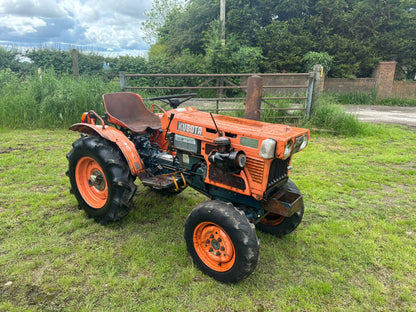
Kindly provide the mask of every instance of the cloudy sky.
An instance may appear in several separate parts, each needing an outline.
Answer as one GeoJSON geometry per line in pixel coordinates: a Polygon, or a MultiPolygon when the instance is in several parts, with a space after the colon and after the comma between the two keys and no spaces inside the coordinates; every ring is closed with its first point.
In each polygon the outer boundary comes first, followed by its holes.
{"type": "Polygon", "coordinates": [[[50,46],[65,49],[68,45],[86,51],[99,51],[133,55],[139,55],[149,48],[142,38],[141,24],[146,18],[144,14],[145,10],[150,10],[152,6],[152,0],[0,0],[0,45],[33,47],[50,46]]]}

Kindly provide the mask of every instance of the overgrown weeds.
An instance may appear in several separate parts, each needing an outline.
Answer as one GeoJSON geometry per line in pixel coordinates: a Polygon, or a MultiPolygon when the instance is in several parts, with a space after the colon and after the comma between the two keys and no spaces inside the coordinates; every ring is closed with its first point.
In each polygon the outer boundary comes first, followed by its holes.
{"type": "Polygon", "coordinates": [[[0,127],[15,128],[51,128],[66,127],[78,121],[82,113],[89,110],[95,110],[100,113],[104,112],[101,97],[104,93],[115,91],[119,91],[119,85],[112,83],[106,83],[99,78],[93,77],[85,77],[81,76],[76,82],[71,75],[62,75],[58,76],[52,68],[44,71],[40,77],[36,72],[24,78],[17,77],[14,73],[9,70],[4,70],[0,71],[0,91],[1,95],[0,102],[0,127]]]}
{"type": "Polygon", "coordinates": [[[332,96],[324,95],[319,98],[318,105],[313,109],[310,120],[305,120],[304,126],[307,127],[324,129],[332,131],[333,133],[348,136],[353,136],[363,134],[365,133],[366,125],[359,121],[356,116],[346,112],[340,105],[334,104],[334,100],[332,96]]]}

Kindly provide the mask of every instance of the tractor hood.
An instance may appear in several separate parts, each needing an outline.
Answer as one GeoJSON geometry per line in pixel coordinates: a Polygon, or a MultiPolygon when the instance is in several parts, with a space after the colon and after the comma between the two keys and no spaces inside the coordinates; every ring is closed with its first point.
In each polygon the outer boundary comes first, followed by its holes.
{"type": "Polygon", "coordinates": [[[286,159],[293,153],[301,150],[306,147],[310,135],[309,130],[280,124],[274,124],[227,116],[212,113],[213,119],[209,113],[199,111],[194,108],[189,107],[187,108],[180,108],[168,111],[162,117],[162,128],[165,129],[169,126],[169,132],[207,142],[213,142],[214,139],[219,137],[215,123],[222,135],[229,138],[234,148],[243,149],[250,154],[257,155],[265,155],[261,158],[279,158],[286,159]],[[267,151],[273,149],[275,151],[267,151]],[[170,117],[173,113],[173,118],[170,117]]]}

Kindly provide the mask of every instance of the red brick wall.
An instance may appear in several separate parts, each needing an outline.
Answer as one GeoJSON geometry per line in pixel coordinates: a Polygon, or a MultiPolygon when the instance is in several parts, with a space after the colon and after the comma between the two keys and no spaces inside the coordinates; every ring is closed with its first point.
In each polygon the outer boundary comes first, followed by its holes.
{"type": "Polygon", "coordinates": [[[375,89],[378,98],[399,98],[416,99],[416,81],[394,81],[396,62],[381,62],[374,72],[371,78],[343,79],[345,78],[325,78],[324,85],[324,90],[328,92],[337,92],[341,93],[358,92],[370,93],[375,89]]]}
{"type": "Polygon", "coordinates": [[[416,82],[408,81],[395,81],[393,85],[393,97],[403,98],[408,99],[416,99],[416,82]]]}
{"type": "Polygon", "coordinates": [[[325,92],[336,92],[340,93],[359,92],[368,93],[372,92],[373,88],[375,88],[376,83],[376,79],[372,78],[360,78],[356,79],[338,78],[325,78],[324,87],[325,92]]]}

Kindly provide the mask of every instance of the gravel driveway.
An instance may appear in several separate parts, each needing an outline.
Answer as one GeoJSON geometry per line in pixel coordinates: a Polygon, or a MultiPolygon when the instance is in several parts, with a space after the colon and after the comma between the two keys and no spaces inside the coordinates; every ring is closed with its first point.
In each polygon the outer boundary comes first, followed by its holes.
{"type": "Polygon", "coordinates": [[[365,122],[378,123],[391,124],[395,124],[412,127],[416,131],[416,107],[379,106],[371,105],[344,105],[343,107],[346,111],[351,113],[357,115],[358,120],[365,122]]]}

